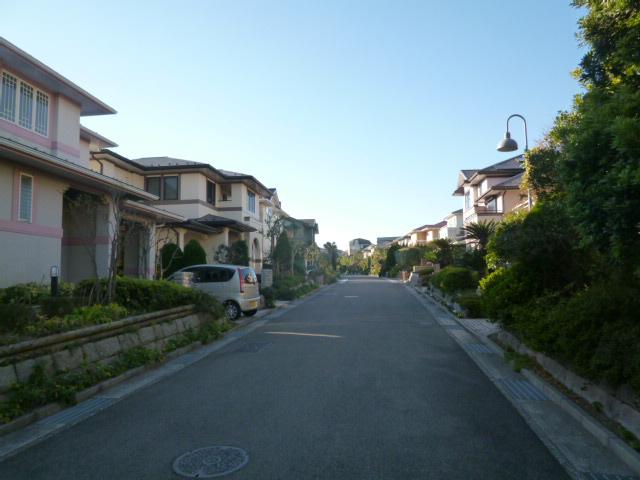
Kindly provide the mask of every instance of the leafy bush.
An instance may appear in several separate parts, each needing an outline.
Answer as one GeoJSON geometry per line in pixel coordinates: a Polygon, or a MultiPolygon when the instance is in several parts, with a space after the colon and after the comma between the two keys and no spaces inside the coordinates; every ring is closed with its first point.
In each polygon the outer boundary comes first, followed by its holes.
{"type": "Polygon", "coordinates": [[[192,239],[185,245],[181,268],[193,265],[205,264],[207,263],[205,251],[197,240],[192,239]]]}
{"type": "Polygon", "coordinates": [[[28,326],[38,321],[38,318],[35,311],[32,306],[20,303],[16,303],[14,304],[0,304],[0,334],[13,333],[20,333],[28,326]]]}
{"type": "Polygon", "coordinates": [[[456,301],[466,312],[468,318],[483,318],[484,316],[483,307],[481,298],[477,295],[473,293],[464,294],[457,296],[456,301]]]}
{"type": "MultiPolygon", "coordinates": [[[[50,285],[33,282],[18,284],[0,290],[0,303],[5,304],[14,304],[18,303],[27,304],[37,304],[44,298],[51,295],[50,285]]],[[[74,289],[74,285],[67,282],[60,282],[59,287],[59,292],[60,296],[67,296],[71,295],[74,289]]]]}
{"type": "Polygon", "coordinates": [[[127,315],[127,310],[115,303],[110,305],[97,305],[78,308],[71,313],[61,317],[54,317],[47,319],[41,319],[36,323],[29,324],[21,331],[30,336],[42,336],[71,330],[98,324],[109,323],[121,319],[127,315]]]}
{"type": "Polygon", "coordinates": [[[47,317],[63,316],[71,313],[82,304],[82,299],[69,296],[61,296],[57,297],[45,297],[40,300],[41,313],[47,317]]]}
{"type": "Polygon", "coordinates": [[[449,294],[453,294],[459,291],[476,288],[478,284],[478,273],[463,267],[457,267],[449,266],[432,275],[431,280],[432,285],[449,294]]]}
{"type": "MultiPolygon", "coordinates": [[[[221,305],[215,298],[196,289],[184,287],[172,282],[161,280],[152,280],[124,277],[118,277],[116,284],[116,290],[115,301],[134,314],[162,310],[184,305],[195,304],[200,311],[208,311],[216,316],[220,315],[223,310],[221,305]]],[[[83,298],[89,298],[92,291],[95,287],[95,280],[90,279],[79,283],[76,292],[77,296],[83,298]]],[[[103,278],[100,283],[101,288],[106,288],[106,282],[103,278]]]]}
{"type": "Polygon", "coordinates": [[[264,297],[265,301],[265,306],[268,308],[274,308],[275,306],[275,293],[273,288],[271,287],[266,287],[261,289],[261,292],[264,297]]]}

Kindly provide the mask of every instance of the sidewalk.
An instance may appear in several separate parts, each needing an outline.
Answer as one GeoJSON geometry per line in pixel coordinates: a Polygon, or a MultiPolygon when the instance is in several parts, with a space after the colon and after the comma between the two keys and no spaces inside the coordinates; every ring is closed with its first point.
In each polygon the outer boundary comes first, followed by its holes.
{"type": "Polygon", "coordinates": [[[540,439],[563,466],[571,477],[578,480],[596,479],[609,480],[640,480],[640,456],[620,440],[595,421],[554,388],[532,372],[525,370],[517,374],[503,358],[503,350],[487,337],[500,329],[497,325],[482,319],[459,319],[427,295],[409,286],[409,291],[435,318],[515,407],[540,439]]]}

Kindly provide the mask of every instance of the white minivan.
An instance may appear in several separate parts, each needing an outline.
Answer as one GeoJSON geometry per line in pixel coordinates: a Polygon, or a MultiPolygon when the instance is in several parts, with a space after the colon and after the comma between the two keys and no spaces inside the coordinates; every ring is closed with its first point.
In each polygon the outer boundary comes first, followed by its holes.
{"type": "Polygon", "coordinates": [[[191,280],[192,286],[212,295],[223,303],[228,318],[235,321],[243,313],[248,316],[254,315],[258,310],[260,303],[260,295],[257,276],[254,270],[246,266],[221,264],[202,264],[186,267],[173,273],[168,279],[175,281],[183,277],[182,273],[191,273],[191,280]]]}

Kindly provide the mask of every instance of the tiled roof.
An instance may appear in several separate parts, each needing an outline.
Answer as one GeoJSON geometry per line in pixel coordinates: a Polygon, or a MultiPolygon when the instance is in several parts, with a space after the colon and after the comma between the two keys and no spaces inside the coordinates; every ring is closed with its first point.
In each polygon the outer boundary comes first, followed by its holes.
{"type": "Polygon", "coordinates": [[[484,168],[477,172],[480,173],[497,172],[503,170],[513,170],[522,169],[523,155],[519,155],[508,159],[494,164],[484,168]]]}
{"type": "Polygon", "coordinates": [[[160,157],[146,157],[134,159],[131,160],[144,166],[153,167],[183,166],[205,166],[209,165],[204,163],[164,156],[160,157]]]}
{"type": "Polygon", "coordinates": [[[502,182],[491,187],[493,189],[514,189],[519,188],[522,181],[524,175],[524,171],[502,182]]]}

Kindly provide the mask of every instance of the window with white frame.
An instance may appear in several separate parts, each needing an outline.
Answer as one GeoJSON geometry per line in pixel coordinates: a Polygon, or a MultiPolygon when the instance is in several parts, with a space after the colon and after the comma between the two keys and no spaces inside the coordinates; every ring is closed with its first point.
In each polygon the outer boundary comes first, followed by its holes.
{"type": "Polygon", "coordinates": [[[248,210],[251,212],[255,213],[256,211],[256,194],[250,191],[248,193],[248,210]]]}
{"type": "Polygon", "coordinates": [[[16,123],[20,126],[46,136],[48,132],[49,110],[49,96],[31,85],[6,72],[2,72],[2,76],[0,82],[0,118],[16,123]]]}
{"type": "Polygon", "coordinates": [[[32,221],[33,199],[33,177],[26,174],[20,174],[19,209],[19,220],[21,221],[30,223],[32,221]]]}
{"type": "Polygon", "coordinates": [[[465,209],[467,210],[470,208],[471,204],[471,198],[470,191],[467,191],[465,194],[464,198],[465,202],[465,209]]]}

